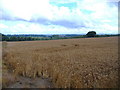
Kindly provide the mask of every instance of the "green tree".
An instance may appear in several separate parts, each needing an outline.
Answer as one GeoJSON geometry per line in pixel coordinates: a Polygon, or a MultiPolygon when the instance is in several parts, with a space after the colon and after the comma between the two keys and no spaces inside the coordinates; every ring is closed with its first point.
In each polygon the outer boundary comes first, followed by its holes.
{"type": "Polygon", "coordinates": [[[95,37],[96,36],[96,32],[94,31],[90,31],[86,34],[88,38],[89,37],[95,37]]]}
{"type": "Polygon", "coordinates": [[[15,36],[11,36],[10,39],[10,41],[16,41],[17,40],[15,36]]]}
{"type": "Polygon", "coordinates": [[[9,37],[3,34],[0,33],[0,41],[8,41],[9,40],[9,37]],[[2,37],[2,38],[1,38],[2,37]],[[1,40],[2,39],[2,40],[1,40]]]}
{"type": "Polygon", "coordinates": [[[59,39],[61,37],[58,35],[52,35],[52,39],[59,39]]]}

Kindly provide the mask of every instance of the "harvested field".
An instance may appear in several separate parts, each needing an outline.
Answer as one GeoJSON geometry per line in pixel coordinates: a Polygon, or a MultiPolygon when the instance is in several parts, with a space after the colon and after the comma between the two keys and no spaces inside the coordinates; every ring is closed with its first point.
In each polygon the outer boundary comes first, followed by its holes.
{"type": "Polygon", "coordinates": [[[49,79],[48,81],[51,81],[53,87],[68,88],[66,87],[73,88],[113,88],[118,87],[118,37],[105,37],[101,38],[90,38],[70,39],[59,40],[41,41],[31,41],[11,42],[7,42],[7,47],[5,48],[5,52],[3,58],[3,87],[11,87],[9,83],[15,83],[17,79],[15,78],[23,77],[30,78],[34,79],[43,77],[49,79]]]}

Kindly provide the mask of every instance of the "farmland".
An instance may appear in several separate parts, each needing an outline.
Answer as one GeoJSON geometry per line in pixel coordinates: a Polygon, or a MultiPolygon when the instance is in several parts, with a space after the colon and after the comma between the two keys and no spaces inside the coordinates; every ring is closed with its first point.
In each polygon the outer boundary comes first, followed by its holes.
{"type": "MultiPolygon", "coordinates": [[[[47,79],[53,84],[49,87],[62,88],[113,88],[118,87],[118,37],[103,37],[99,38],[90,38],[70,39],[60,40],[40,41],[24,41],[8,42],[4,42],[3,45],[4,45],[3,49],[3,63],[2,61],[3,67],[2,66],[3,71],[3,75],[2,80],[3,87],[8,87],[12,84],[16,83],[19,79],[20,77],[24,78],[37,79],[42,78],[47,79]]],[[[24,85],[24,87],[29,87],[28,85],[24,85]]],[[[40,88],[39,84],[37,88],[40,88]]]]}

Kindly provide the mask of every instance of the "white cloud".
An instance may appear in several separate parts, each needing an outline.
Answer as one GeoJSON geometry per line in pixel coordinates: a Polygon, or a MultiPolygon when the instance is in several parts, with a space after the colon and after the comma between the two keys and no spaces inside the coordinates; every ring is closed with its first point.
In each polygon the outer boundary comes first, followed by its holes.
{"type": "Polygon", "coordinates": [[[4,24],[0,24],[0,28],[3,29],[4,28],[8,28],[8,26],[4,24]]]}
{"type": "Polygon", "coordinates": [[[119,2],[120,0],[105,0],[108,2],[119,2]]]}
{"type": "MultiPolygon", "coordinates": [[[[17,18],[23,19],[28,21],[30,20],[37,21],[34,23],[30,23],[24,24],[20,23],[14,26],[9,26],[11,32],[14,28],[14,32],[23,33],[46,33],[76,33],[81,32],[79,33],[84,33],[89,30],[98,30],[98,32],[102,32],[101,31],[106,33],[107,32],[109,33],[108,29],[113,30],[113,32],[116,32],[117,22],[118,13],[117,10],[118,10],[116,6],[114,6],[110,7],[106,2],[105,0],[83,0],[79,1],[75,0],[62,0],[58,1],[54,0],[42,0],[44,1],[38,0],[1,0],[0,3],[0,8],[5,12],[3,12],[4,14],[3,15],[7,14],[9,17],[6,18],[12,18],[13,21],[16,17],[17,18]],[[77,6],[71,9],[70,7],[62,6],[61,7],[59,6],[50,4],[50,2],[52,2],[60,4],[67,3],[71,3],[75,2],[77,5],[77,6]],[[78,27],[72,28],[69,25],[69,23],[67,28],[66,25],[63,25],[65,22],[66,21],[76,25],[72,25],[78,27]],[[44,22],[50,25],[42,25],[43,21],[46,21],[44,22]],[[105,28],[106,25],[109,28],[105,28]],[[38,23],[40,24],[36,24],[36,22],[38,23]],[[82,27],[83,26],[85,27],[82,27]],[[69,27],[71,28],[68,28],[69,27]]],[[[3,27],[2,25],[1,27],[3,27]]]]}

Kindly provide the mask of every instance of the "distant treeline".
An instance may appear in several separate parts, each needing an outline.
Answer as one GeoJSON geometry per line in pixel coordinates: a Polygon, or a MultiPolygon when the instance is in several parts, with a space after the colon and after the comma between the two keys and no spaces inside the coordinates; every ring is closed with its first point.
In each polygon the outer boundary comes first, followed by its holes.
{"type": "MultiPolygon", "coordinates": [[[[1,41],[28,41],[41,40],[51,40],[62,39],[66,39],[79,38],[87,38],[91,37],[87,35],[88,34],[84,35],[70,34],[64,35],[34,35],[36,34],[32,35],[24,35],[26,34],[22,35],[7,35],[1,34],[1,41]]],[[[116,36],[120,36],[120,34],[113,35],[109,35],[105,34],[107,35],[96,35],[93,37],[107,37],[116,36]]]]}

